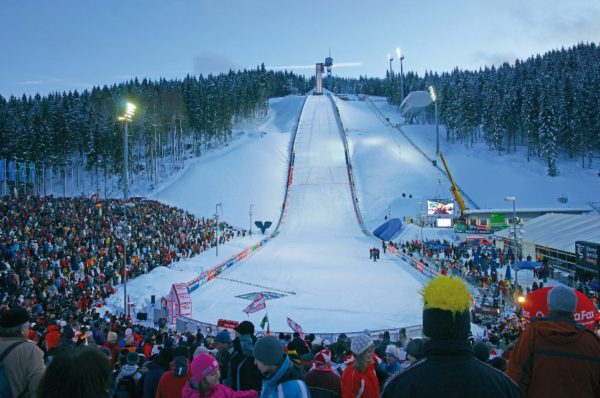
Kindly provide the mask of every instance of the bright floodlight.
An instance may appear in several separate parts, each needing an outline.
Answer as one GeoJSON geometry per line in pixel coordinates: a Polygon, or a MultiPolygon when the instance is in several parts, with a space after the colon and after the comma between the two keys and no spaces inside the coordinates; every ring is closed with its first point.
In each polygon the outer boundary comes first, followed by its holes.
{"type": "Polygon", "coordinates": [[[518,303],[522,305],[524,303],[525,303],[526,300],[524,296],[523,295],[519,295],[517,301],[518,299],[518,303]]]}
{"type": "Polygon", "coordinates": [[[389,55],[388,53],[387,58],[388,60],[392,60],[393,59],[390,53],[389,55]]]}
{"type": "Polygon", "coordinates": [[[436,102],[437,98],[437,96],[435,90],[433,86],[429,86],[429,91],[431,98],[433,102],[436,102]]]}
{"type": "Polygon", "coordinates": [[[399,47],[397,47],[396,51],[398,59],[401,60],[405,59],[404,58],[404,57],[401,53],[401,51],[399,47]]]}
{"type": "Polygon", "coordinates": [[[504,198],[505,201],[509,201],[513,202],[516,201],[516,197],[514,196],[508,196],[504,198]]]}
{"type": "Polygon", "coordinates": [[[120,121],[131,121],[136,109],[136,106],[129,102],[126,105],[126,109],[124,114],[118,117],[119,122],[120,121]]]}

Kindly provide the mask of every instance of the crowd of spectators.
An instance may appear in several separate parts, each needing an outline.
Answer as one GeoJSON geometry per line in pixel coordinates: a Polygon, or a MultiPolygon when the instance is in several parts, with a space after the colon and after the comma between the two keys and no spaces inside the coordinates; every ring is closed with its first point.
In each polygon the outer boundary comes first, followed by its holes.
{"type": "MultiPolygon", "coordinates": [[[[278,376],[288,381],[305,382],[313,397],[353,396],[359,391],[364,397],[377,396],[391,376],[409,367],[425,355],[426,338],[409,339],[403,331],[397,341],[391,341],[389,332],[374,337],[367,331],[351,340],[341,333],[333,343],[312,334],[305,336],[280,334],[278,341],[285,356],[284,362],[270,342],[255,361],[257,337],[253,325],[245,320],[235,328],[235,336],[224,330],[213,336],[203,336],[200,331],[180,334],[165,327],[137,324],[123,314],[113,314],[103,310],[101,304],[121,281],[124,258],[128,265],[126,274],[131,278],[186,257],[192,257],[216,245],[214,219],[197,219],[187,212],[154,201],[138,200],[128,202],[90,198],[30,197],[17,199],[6,197],[0,199],[0,333],[0,351],[6,348],[12,339],[22,335],[34,343],[25,347],[36,365],[35,378],[18,385],[23,396],[83,396],[92,388],[106,392],[106,396],[166,397],[171,396],[211,396],[217,391],[224,396],[255,397],[259,391],[272,388],[262,378],[278,376]],[[83,369],[95,369],[76,387],[67,388],[52,376],[65,371],[76,373],[83,369]],[[100,357],[107,361],[107,366],[92,367],[100,357]]],[[[509,356],[525,326],[518,313],[511,312],[490,321],[480,342],[471,338],[469,343],[476,357],[505,372],[509,356]]],[[[466,256],[464,250],[452,246],[441,256],[427,256],[441,274],[458,276],[489,292],[491,301],[498,296],[499,302],[514,295],[513,285],[500,275],[482,279],[485,273],[482,263],[466,256]]],[[[392,245],[408,254],[425,253],[418,241],[392,245]]],[[[243,232],[220,223],[222,243],[243,232]]],[[[510,253],[497,252],[481,260],[503,263],[510,253]]]]}
{"type": "MultiPolygon", "coordinates": [[[[0,199],[0,310],[19,306],[28,310],[36,323],[42,327],[53,319],[81,322],[94,307],[102,305],[104,299],[111,295],[122,279],[124,257],[126,256],[127,278],[133,278],[160,266],[166,266],[182,258],[195,256],[216,244],[214,218],[197,218],[187,212],[156,201],[142,200],[128,201],[92,198],[32,197],[17,198],[5,196],[0,199]]],[[[221,244],[240,234],[225,222],[219,222],[221,244]]]]}

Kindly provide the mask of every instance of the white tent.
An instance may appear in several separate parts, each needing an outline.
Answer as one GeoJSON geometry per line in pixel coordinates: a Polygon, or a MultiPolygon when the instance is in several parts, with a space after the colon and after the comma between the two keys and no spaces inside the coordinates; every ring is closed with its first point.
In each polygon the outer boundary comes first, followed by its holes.
{"type": "MultiPolygon", "coordinates": [[[[600,216],[594,215],[577,215],[551,213],[526,221],[523,226],[524,233],[523,242],[524,247],[529,245],[536,246],[542,246],[553,249],[575,254],[575,242],[579,240],[600,243],[600,216]]],[[[509,234],[513,227],[509,227],[498,232],[496,236],[507,239],[513,239],[509,234]]]]}

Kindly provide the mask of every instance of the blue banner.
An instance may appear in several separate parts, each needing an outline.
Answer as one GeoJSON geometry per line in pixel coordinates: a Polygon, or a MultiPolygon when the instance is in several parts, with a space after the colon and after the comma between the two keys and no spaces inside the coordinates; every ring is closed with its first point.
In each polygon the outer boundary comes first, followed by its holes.
{"type": "Polygon", "coordinates": [[[19,174],[19,179],[21,183],[25,183],[26,181],[26,163],[24,162],[22,162],[18,164],[20,173],[19,174]]]}
{"type": "Polygon", "coordinates": [[[4,159],[0,159],[0,182],[1,182],[5,181],[6,177],[6,160],[4,159]]]}
{"type": "Polygon", "coordinates": [[[8,180],[12,182],[14,182],[16,178],[16,161],[12,160],[10,160],[8,166],[8,180]]]}
{"type": "Polygon", "coordinates": [[[34,164],[33,162],[29,164],[29,177],[28,182],[32,184],[36,183],[35,182],[35,162],[34,164]]]}

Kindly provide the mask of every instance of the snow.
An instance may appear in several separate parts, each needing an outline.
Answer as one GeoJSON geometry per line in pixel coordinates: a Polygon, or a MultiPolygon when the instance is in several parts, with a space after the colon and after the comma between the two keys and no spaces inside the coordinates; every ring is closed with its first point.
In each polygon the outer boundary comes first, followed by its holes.
{"type": "MultiPolygon", "coordinates": [[[[277,235],[261,249],[192,293],[194,319],[214,324],[220,318],[242,321],[249,318],[257,327],[265,311],[246,316],[242,311],[251,301],[239,295],[267,291],[284,295],[266,302],[271,331],[289,331],[285,318],[290,317],[309,332],[336,333],[404,327],[421,323],[422,305],[418,293],[425,279],[403,261],[382,252],[380,262],[369,261],[368,248],[382,245],[376,239],[363,233],[354,211],[345,165],[343,144],[329,99],[325,96],[315,96],[305,97],[289,96],[271,100],[268,114],[262,124],[237,130],[233,141],[226,146],[203,154],[167,185],[150,197],[185,209],[200,217],[212,217],[221,202],[220,218],[239,228],[248,229],[251,204],[254,220],[271,220],[274,224],[267,233],[272,233],[278,221],[284,200],[287,175],[288,152],[294,129],[298,125],[293,185],[290,192],[289,209],[277,235]]],[[[387,215],[400,218],[417,216],[430,197],[451,198],[448,180],[429,160],[435,158],[435,125],[403,125],[400,130],[420,148],[415,148],[394,125],[403,121],[397,110],[378,97],[373,104],[391,123],[376,114],[369,102],[337,100],[352,162],[358,203],[367,229],[371,231],[383,223],[387,215]]],[[[476,151],[464,150],[461,144],[446,143],[444,129],[440,127],[441,147],[457,182],[480,207],[502,208],[512,212],[512,204],[504,202],[504,196],[517,196],[517,207],[566,207],[555,200],[563,193],[569,197],[568,207],[588,208],[587,203],[600,195],[600,186],[595,170],[582,170],[576,160],[560,160],[560,177],[546,177],[544,162],[536,158],[528,162],[523,151],[499,157],[480,144],[476,151]]],[[[167,268],[162,267],[128,282],[127,292],[138,310],[146,307],[152,295],[165,296],[174,282],[186,282],[263,238],[253,226],[254,234],[219,246],[218,258],[214,249],[192,259],[183,259],[167,268]]],[[[457,240],[451,229],[420,228],[411,223],[396,239],[408,240],[421,238],[457,240]]],[[[109,300],[108,307],[116,311],[123,309],[123,293],[121,287],[109,300]]]]}

